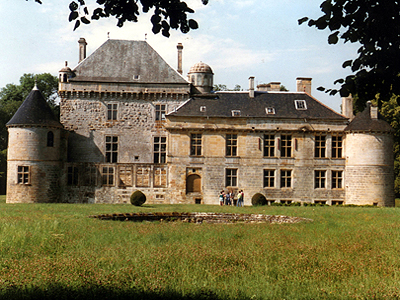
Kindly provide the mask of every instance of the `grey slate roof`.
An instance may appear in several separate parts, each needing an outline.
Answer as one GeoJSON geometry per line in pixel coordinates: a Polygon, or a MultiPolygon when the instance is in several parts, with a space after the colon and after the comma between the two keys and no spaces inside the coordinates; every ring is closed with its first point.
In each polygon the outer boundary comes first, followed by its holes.
{"type": "Polygon", "coordinates": [[[371,119],[370,111],[371,109],[371,104],[367,102],[367,105],[363,112],[358,113],[356,116],[344,130],[346,132],[356,131],[381,132],[394,132],[394,130],[383,118],[379,113],[378,115],[378,119],[371,119]]]}
{"type": "Polygon", "coordinates": [[[69,81],[89,81],[112,82],[143,83],[172,83],[189,84],[179,73],[166,63],[162,57],[145,41],[113,40],[109,39],[89,56],[85,59],[73,70],[76,76],[69,81]],[[138,76],[137,80],[133,76],[138,76]]]}
{"type": "Polygon", "coordinates": [[[36,126],[63,127],[61,123],[57,119],[54,115],[50,107],[39,90],[34,88],[27,97],[14,115],[6,125],[9,126],[22,126],[31,125],[36,126]]]}
{"type": "Polygon", "coordinates": [[[337,113],[314,98],[305,93],[275,92],[256,92],[254,98],[250,98],[248,92],[217,92],[213,94],[202,95],[193,97],[187,102],[174,112],[168,114],[171,116],[193,116],[216,117],[232,117],[232,110],[240,110],[240,117],[280,118],[295,119],[301,118],[331,120],[347,120],[345,117],[337,113]],[[303,110],[296,109],[295,100],[305,100],[307,109],[303,110]],[[266,114],[266,108],[274,108],[276,114],[266,114]],[[205,106],[207,111],[203,112],[200,111],[200,106],[205,106]]]}

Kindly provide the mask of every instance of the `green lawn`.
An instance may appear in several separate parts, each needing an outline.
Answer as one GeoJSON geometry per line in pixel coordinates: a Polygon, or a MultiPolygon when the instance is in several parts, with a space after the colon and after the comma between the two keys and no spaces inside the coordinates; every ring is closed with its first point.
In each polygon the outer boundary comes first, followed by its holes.
{"type": "Polygon", "coordinates": [[[247,207],[243,208],[196,205],[145,205],[139,208],[128,205],[32,204],[5,204],[4,199],[0,198],[0,299],[223,299],[347,299],[400,298],[400,208],[320,207],[247,207]],[[165,223],[102,221],[87,217],[96,213],[142,212],[163,211],[194,211],[277,214],[310,218],[315,222],[307,223],[272,225],[268,224],[191,224],[179,222],[165,223]]]}

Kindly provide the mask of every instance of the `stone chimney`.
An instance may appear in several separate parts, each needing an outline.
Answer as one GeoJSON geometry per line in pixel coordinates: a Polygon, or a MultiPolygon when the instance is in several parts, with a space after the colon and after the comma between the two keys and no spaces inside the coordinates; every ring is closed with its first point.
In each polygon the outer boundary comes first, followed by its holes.
{"type": "Polygon", "coordinates": [[[351,94],[347,97],[342,97],[342,113],[345,117],[350,119],[351,121],[354,117],[353,110],[353,99],[351,94]]]}
{"type": "Polygon", "coordinates": [[[178,55],[178,63],[177,72],[181,74],[181,76],[183,72],[182,67],[182,53],[183,47],[182,43],[178,43],[177,45],[178,55]]]}
{"type": "Polygon", "coordinates": [[[87,44],[85,38],[81,38],[78,40],[79,46],[79,60],[78,64],[79,63],[86,58],[86,46],[87,44]]]}
{"type": "Polygon", "coordinates": [[[249,78],[249,96],[250,98],[254,98],[254,78],[256,77],[252,76],[250,77],[249,78]]]}
{"type": "Polygon", "coordinates": [[[369,101],[367,102],[370,107],[370,118],[373,120],[377,120],[378,118],[378,108],[377,106],[373,106],[371,101],[369,101]]]}
{"type": "Polygon", "coordinates": [[[267,84],[261,84],[257,85],[257,90],[260,91],[280,91],[281,82],[271,82],[267,84]]]}
{"type": "Polygon", "coordinates": [[[297,79],[296,77],[297,92],[304,92],[310,95],[311,95],[311,84],[312,78],[310,78],[298,77],[297,79]]]}

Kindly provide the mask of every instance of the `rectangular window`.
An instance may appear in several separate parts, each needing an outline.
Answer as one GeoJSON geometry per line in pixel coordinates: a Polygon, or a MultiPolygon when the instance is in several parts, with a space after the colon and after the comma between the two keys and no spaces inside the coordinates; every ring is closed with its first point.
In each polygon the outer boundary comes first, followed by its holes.
{"type": "Polygon", "coordinates": [[[202,134],[191,134],[190,145],[190,155],[195,156],[201,156],[202,140],[202,134]]]}
{"type": "Polygon", "coordinates": [[[78,185],[78,181],[79,173],[78,167],[74,166],[68,166],[67,171],[67,185],[72,186],[76,186],[78,185]]]}
{"type": "Polygon", "coordinates": [[[237,156],[237,134],[227,134],[226,137],[226,156],[237,156]]]}
{"type": "Polygon", "coordinates": [[[295,100],[295,106],[297,110],[305,110],[307,109],[306,102],[305,100],[295,100]]]}
{"type": "Polygon", "coordinates": [[[226,187],[236,187],[237,185],[237,169],[226,169],[226,187]]]}
{"type": "Polygon", "coordinates": [[[107,104],[107,120],[117,120],[117,111],[118,111],[117,109],[118,105],[116,104],[107,104]]]}
{"type": "Polygon", "coordinates": [[[291,187],[292,177],[292,171],[290,170],[281,170],[281,188],[289,188],[291,187]]]}
{"type": "Polygon", "coordinates": [[[83,184],[86,186],[97,186],[97,167],[94,165],[87,165],[85,168],[83,184]]]}
{"type": "Polygon", "coordinates": [[[154,170],[154,186],[157,187],[166,187],[167,185],[167,168],[165,167],[155,167],[154,170]]]}
{"type": "Polygon", "coordinates": [[[332,135],[332,158],[342,158],[342,136],[340,135],[332,135]]]}
{"type": "Polygon", "coordinates": [[[154,137],[154,142],[153,146],[154,152],[154,163],[166,163],[166,137],[154,137]]]}
{"type": "Polygon", "coordinates": [[[267,134],[265,134],[264,137],[264,156],[267,157],[274,157],[275,155],[275,135],[267,134]]]}
{"type": "Polygon", "coordinates": [[[117,163],[118,157],[118,136],[106,136],[106,162],[109,163],[117,163]]]}
{"type": "Polygon", "coordinates": [[[282,134],[281,137],[281,157],[291,157],[292,155],[292,136],[290,135],[286,135],[282,134]]]}
{"type": "Polygon", "coordinates": [[[331,184],[332,189],[342,189],[343,187],[342,188],[343,171],[332,171],[332,186],[331,184]]]}
{"type": "Polygon", "coordinates": [[[316,135],[315,138],[315,157],[318,158],[322,158],[326,157],[326,136],[324,135],[316,135]]]}
{"type": "Polygon", "coordinates": [[[119,181],[118,185],[124,187],[124,186],[128,187],[132,186],[133,177],[133,173],[132,166],[120,166],[119,169],[119,181]]]}
{"type": "Polygon", "coordinates": [[[266,114],[275,114],[275,109],[272,107],[266,107],[266,114]]]}
{"type": "Polygon", "coordinates": [[[156,111],[155,120],[157,121],[161,121],[165,120],[166,110],[166,105],[164,104],[157,104],[156,107],[156,111]]]}
{"type": "Polygon", "coordinates": [[[326,188],[326,171],[322,170],[316,170],[315,173],[315,188],[326,188]]]}
{"type": "Polygon", "coordinates": [[[275,170],[264,170],[264,188],[270,188],[274,187],[275,179],[275,170]]]}
{"type": "Polygon", "coordinates": [[[102,168],[102,185],[105,186],[113,186],[114,184],[114,167],[108,167],[108,166],[102,168]]]}
{"type": "Polygon", "coordinates": [[[231,112],[233,117],[240,117],[241,115],[241,111],[239,110],[232,110],[231,112]]]}
{"type": "Polygon", "coordinates": [[[28,166],[18,166],[17,169],[17,183],[20,184],[29,184],[30,182],[30,167],[28,166]]]}
{"type": "Polygon", "coordinates": [[[136,186],[141,187],[146,187],[150,186],[150,168],[148,167],[138,167],[136,171],[136,186]]]}

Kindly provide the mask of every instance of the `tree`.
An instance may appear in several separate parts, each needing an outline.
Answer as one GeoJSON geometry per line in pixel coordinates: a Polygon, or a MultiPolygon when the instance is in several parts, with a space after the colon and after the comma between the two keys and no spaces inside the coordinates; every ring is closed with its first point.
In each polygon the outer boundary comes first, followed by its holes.
{"type": "Polygon", "coordinates": [[[332,95],[338,92],[343,96],[351,94],[357,94],[361,101],[365,102],[375,98],[376,93],[380,94],[379,103],[389,100],[393,94],[400,95],[400,57],[399,53],[400,47],[400,1],[396,0],[324,0],[320,7],[323,15],[317,19],[310,19],[306,17],[299,20],[299,25],[308,21],[308,26],[323,30],[327,29],[331,32],[328,38],[328,44],[337,44],[341,39],[345,43],[360,43],[361,47],[358,50],[358,57],[344,62],[342,68],[351,68],[352,74],[343,79],[339,79],[333,82],[341,84],[340,89],[326,89],[320,86],[319,90],[324,90],[332,95]]]}
{"type": "MultiPolygon", "coordinates": [[[[59,107],[56,103],[58,84],[58,78],[48,73],[38,74],[39,75],[29,74],[25,74],[20,77],[20,85],[12,84],[8,84],[0,90],[0,177],[1,181],[0,186],[5,187],[4,174],[6,170],[8,135],[6,124],[12,117],[33,88],[36,77],[38,87],[49,104],[56,116],[59,116],[59,107]]],[[[0,193],[4,193],[6,190],[0,190],[0,193]]]]}
{"type": "MultiPolygon", "coordinates": [[[[169,29],[180,29],[182,33],[186,33],[193,29],[197,29],[198,25],[195,20],[187,18],[187,14],[194,13],[194,10],[187,6],[186,2],[179,0],[171,0],[167,1],[163,0],[95,0],[99,6],[90,13],[88,8],[84,0],[77,0],[77,2],[73,1],[69,4],[70,13],[69,18],[69,22],[75,21],[74,31],[82,24],[90,24],[92,20],[98,20],[101,18],[108,18],[113,15],[118,21],[116,26],[122,27],[126,21],[137,22],[140,14],[140,9],[144,13],[148,13],[151,9],[153,12],[151,19],[153,26],[152,31],[156,34],[161,31],[164,36],[170,37],[169,29]]],[[[208,0],[201,0],[204,5],[208,4],[208,0]]],[[[42,0],[35,0],[36,3],[42,4],[42,0]]]]}
{"type": "Polygon", "coordinates": [[[240,85],[238,84],[235,85],[233,89],[229,89],[225,84],[215,84],[213,87],[213,91],[241,91],[242,89],[240,85]]]}
{"type": "MultiPolygon", "coordinates": [[[[399,104],[400,96],[392,95],[392,97],[387,101],[382,102],[382,105],[379,111],[386,121],[393,127],[395,131],[394,136],[394,145],[393,149],[394,153],[394,164],[395,184],[395,188],[396,198],[400,197],[400,108],[399,104]]],[[[373,102],[378,104],[380,96],[377,95],[373,102]]]]}

